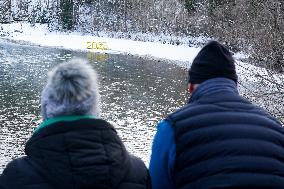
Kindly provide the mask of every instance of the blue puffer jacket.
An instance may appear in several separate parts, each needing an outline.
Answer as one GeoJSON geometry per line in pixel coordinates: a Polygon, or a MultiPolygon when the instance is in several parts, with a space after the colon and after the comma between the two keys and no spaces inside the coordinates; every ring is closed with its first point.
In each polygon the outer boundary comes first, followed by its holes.
{"type": "Polygon", "coordinates": [[[14,160],[8,164],[0,178],[0,188],[3,189],[93,189],[126,189],[130,188],[137,189],[145,189],[150,188],[150,182],[146,167],[141,160],[129,154],[126,150],[122,142],[116,133],[115,129],[107,122],[101,119],[97,119],[87,116],[67,116],[48,120],[41,125],[27,143],[25,150],[27,156],[14,160]]]}
{"type": "MultiPolygon", "coordinates": [[[[284,131],[280,123],[260,108],[253,105],[238,95],[235,83],[231,80],[223,78],[215,78],[207,81],[201,84],[193,94],[188,104],[168,117],[166,121],[172,128],[174,145],[169,144],[168,148],[176,150],[174,155],[169,154],[165,155],[160,152],[160,156],[168,157],[175,162],[169,162],[168,167],[172,168],[167,171],[171,174],[169,177],[175,185],[171,188],[190,189],[242,189],[246,188],[253,189],[267,188],[272,189],[284,189],[284,131]]],[[[156,172],[151,169],[156,168],[154,164],[159,161],[152,161],[150,165],[150,172],[156,172]]],[[[160,138],[156,142],[162,144],[161,139],[161,135],[165,136],[167,134],[156,133],[160,138]]],[[[153,188],[159,188],[156,183],[154,175],[153,179],[153,188]]],[[[158,148],[158,144],[153,144],[153,147],[158,148]]],[[[153,149],[153,155],[155,160],[155,149],[153,149]]],[[[167,141],[170,137],[163,139],[167,141]]],[[[168,132],[167,136],[172,136],[168,132]]],[[[163,150],[170,152],[173,150],[163,150]]]]}

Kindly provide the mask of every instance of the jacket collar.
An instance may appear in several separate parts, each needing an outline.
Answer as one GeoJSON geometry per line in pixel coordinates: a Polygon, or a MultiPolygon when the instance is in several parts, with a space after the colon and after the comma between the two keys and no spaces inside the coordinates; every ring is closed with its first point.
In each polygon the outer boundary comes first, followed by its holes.
{"type": "Polygon", "coordinates": [[[90,119],[96,119],[96,117],[91,115],[83,115],[81,116],[61,116],[53,118],[48,119],[40,124],[35,130],[34,133],[38,133],[41,129],[46,127],[54,123],[62,121],[75,121],[81,119],[89,118],[90,119]]]}
{"type": "Polygon", "coordinates": [[[233,80],[226,78],[214,78],[209,80],[208,80],[200,84],[197,88],[192,94],[190,98],[188,103],[191,103],[203,97],[204,96],[210,95],[217,92],[228,92],[236,94],[239,94],[237,89],[237,85],[233,80]]]}

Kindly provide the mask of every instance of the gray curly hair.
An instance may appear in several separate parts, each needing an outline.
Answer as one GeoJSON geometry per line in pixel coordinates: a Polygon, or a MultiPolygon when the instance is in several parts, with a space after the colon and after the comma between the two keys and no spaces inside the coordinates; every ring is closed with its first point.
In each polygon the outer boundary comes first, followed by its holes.
{"type": "Polygon", "coordinates": [[[73,59],[69,61],[61,64],[55,67],[52,71],[48,73],[48,80],[46,85],[42,92],[41,101],[41,109],[43,120],[59,116],[74,115],[91,115],[100,116],[100,103],[99,86],[97,78],[97,74],[94,69],[90,66],[86,60],[80,59],[73,59]]]}

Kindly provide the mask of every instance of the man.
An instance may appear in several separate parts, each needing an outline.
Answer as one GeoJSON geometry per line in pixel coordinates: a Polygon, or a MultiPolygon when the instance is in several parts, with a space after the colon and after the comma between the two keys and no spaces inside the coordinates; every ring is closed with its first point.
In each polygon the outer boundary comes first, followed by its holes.
{"type": "Polygon", "coordinates": [[[158,129],[153,144],[150,165],[150,173],[152,181],[152,188],[157,189],[245,189],[258,189],[263,188],[270,189],[284,189],[284,132],[280,123],[262,109],[250,103],[239,95],[237,89],[237,75],[235,69],[234,59],[229,51],[223,46],[217,42],[213,41],[207,44],[199,53],[194,60],[189,73],[189,80],[188,89],[192,94],[187,105],[170,115],[158,125],[158,129]]]}
{"type": "Polygon", "coordinates": [[[145,189],[150,188],[150,180],[148,176],[147,169],[142,160],[129,154],[126,150],[121,140],[112,125],[106,121],[100,118],[100,97],[98,87],[97,75],[90,65],[81,60],[76,59],[66,63],[62,64],[53,69],[49,76],[48,82],[42,93],[41,104],[42,114],[44,122],[36,129],[32,136],[28,141],[25,147],[26,156],[16,159],[9,163],[0,178],[0,188],[3,189],[112,189],[145,189]]]}

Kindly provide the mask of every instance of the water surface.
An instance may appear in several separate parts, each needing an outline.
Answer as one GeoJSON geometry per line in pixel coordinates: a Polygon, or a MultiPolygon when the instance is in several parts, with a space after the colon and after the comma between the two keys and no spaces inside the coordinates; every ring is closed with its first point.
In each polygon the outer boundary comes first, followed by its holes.
{"type": "Polygon", "coordinates": [[[88,58],[100,76],[100,93],[102,97],[102,118],[115,123],[118,133],[124,142],[128,150],[141,158],[148,164],[151,150],[151,143],[156,130],[155,126],[159,120],[163,118],[168,114],[184,104],[186,100],[186,78],[187,74],[185,70],[177,66],[160,61],[146,60],[141,58],[123,55],[108,55],[80,52],[58,49],[21,45],[16,44],[4,41],[0,41],[0,150],[0,170],[1,172],[9,161],[24,154],[24,145],[35,129],[41,122],[40,111],[40,94],[46,82],[48,70],[61,63],[74,57],[88,58]]]}

